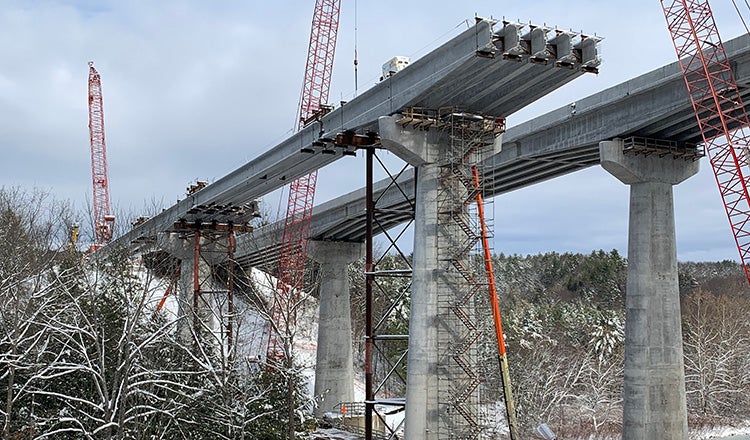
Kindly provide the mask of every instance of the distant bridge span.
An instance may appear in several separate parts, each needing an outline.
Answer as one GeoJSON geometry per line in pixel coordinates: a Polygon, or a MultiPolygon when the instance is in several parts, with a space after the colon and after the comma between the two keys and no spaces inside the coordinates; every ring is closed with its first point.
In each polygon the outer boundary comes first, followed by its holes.
{"type": "MultiPolygon", "coordinates": [[[[502,151],[486,160],[485,188],[487,196],[495,196],[599,164],[599,142],[620,137],[639,136],[697,143],[702,140],[678,64],[674,62],[632,79],[577,101],[573,113],[571,106],[565,106],[508,129],[504,135],[502,151]]],[[[363,242],[365,238],[365,189],[362,188],[314,207],[310,238],[317,240],[363,242]]],[[[275,245],[279,224],[271,224],[238,239],[238,259],[244,264],[252,266],[262,265],[274,259],[275,245]]],[[[750,35],[743,35],[725,43],[726,52],[731,61],[745,106],[750,112],[750,35]]],[[[404,198],[393,189],[381,199],[379,206],[394,209],[405,204],[404,198]]],[[[413,172],[410,168],[400,180],[411,201],[415,200],[413,172]]],[[[387,230],[409,219],[403,216],[379,216],[379,220],[387,230]]],[[[388,182],[384,180],[375,184],[376,197],[380,197],[388,182]]]]}

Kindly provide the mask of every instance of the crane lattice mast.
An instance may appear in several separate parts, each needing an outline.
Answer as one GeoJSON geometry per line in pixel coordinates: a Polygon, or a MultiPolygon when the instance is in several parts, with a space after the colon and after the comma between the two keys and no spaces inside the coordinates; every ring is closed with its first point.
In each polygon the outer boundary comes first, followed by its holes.
{"type": "Polygon", "coordinates": [[[93,214],[95,242],[91,250],[95,250],[111,240],[112,236],[115,217],[110,213],[110,201],[108,187],[107,165],[102,92],[100,75],[94,67],[92,61],[89,62],[88,93],[89,124],[92,170],[93,196],[93,214]]]}
{"type": "MultiPolygon", "coordinates": [[[[311,216],[317,179],[317,170],[308,175],[297,179],[290,184],[287,208],[282,237],[282,244],[278,270],[278,278],[272,316],[277,332],[271,331],[267,352],[269,357],[283,357],[285,354],[279,340],[279,331],[287,331],[295,322],[297,293],[302,286],[304,275],[311,216]]],[[[316,115],[328,98],[336,43],[340,11],[340,0],[316,0],[311,29],[305,72],[298,116],[297,129],[300,129],[316,115]]]]}
{"type": "Polygon", "coordinates": [[[708,0],[661,0],[664,12],[695,114],[723,201],[748,282],[750,282],[750,196],[748,192],[748,148],[750,143],[748,118],[728,59],[718,32],[708,0]]]}

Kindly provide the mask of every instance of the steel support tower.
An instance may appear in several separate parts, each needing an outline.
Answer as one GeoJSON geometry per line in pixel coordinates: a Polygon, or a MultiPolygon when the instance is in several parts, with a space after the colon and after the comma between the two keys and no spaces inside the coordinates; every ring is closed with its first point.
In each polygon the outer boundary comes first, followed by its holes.
{"type": "Polygon", "coordinates": [[[375,427],[384,427],[385,439],[395,439],[404,422],[393,427],[387,423],[387,416],[405,410],[406,365],[408,349],[408,321],[412,271],[411,260],[401,248],[414,219],[415,202],[406,195],[411,192],[401,187],[398,179],[411,166],[405,165],[394,172],[377,156],[375,146],[366,149],[366,210],[365,309],[365,439],[370,440],[383,433],[375,427]],[[404,197],[395,207],[383,208],[379,198],[373,195],[374,173],[376,166],[387,174],[389,181],[388,187],[381,193],[381,197],[389,192],[400,194],[404,197]],[[382,233],[387,247],[379,257],[374,254],[374,237],[382,233]],[[384,224],[394,217],[404,219],[405,223],[391,231],[384,224]],[[388,255],[395,257],[389,264],[385,259],[388,255]]]}

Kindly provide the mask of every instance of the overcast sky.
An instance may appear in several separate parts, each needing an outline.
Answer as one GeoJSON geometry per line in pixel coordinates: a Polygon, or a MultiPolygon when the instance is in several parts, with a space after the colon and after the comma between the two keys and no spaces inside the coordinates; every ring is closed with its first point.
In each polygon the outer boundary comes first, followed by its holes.
{"type": "MultiPolygon", "coordinates": [[[[39,187],[84,209],[91,199],[90,160],[87,123],[87,61],[93,60],[102,77],[111,196],[116,211],[139,212],[154,202],[165,207],[184,196],[186,186],[196,179],[214,181],[290,136],[296,117],[314,0],[240,1],[72,1],[0,0],[0,186],[39,187]]],[[[433,0],[429,1],[357,0],[356,12],[360,93],[378,80],[381,65],[396,54],[417,58],[463,30],[475,15],[543,24],[603,36],[601,74],[582,77],[507,119],[511,126],[673,61],[675,55],[658,0],[568,2],[539,0],[521,2],[433,0]]],[[[526,254],[553,250],[587,252],[601,248],[626,253],[628,189],[597,167],[494,199],[495,252],[526,254]]],[[[679,260],[739,259],[708,162],[704,160],[700,174],[675,189],[679,260]]],[[[330,101],[350,100],[354,92],[355,0],[342,0],[342,11],[330,101]]],[[[363,185],[364,159],[341,160],[320,172],[316,204],[363,185]]],[[[746,32],[730,0],[711,1],[724,41],[746,32]]],[[[267,210],[275,212],[281,196],[275,193],[266,198],[267,210]]]]}

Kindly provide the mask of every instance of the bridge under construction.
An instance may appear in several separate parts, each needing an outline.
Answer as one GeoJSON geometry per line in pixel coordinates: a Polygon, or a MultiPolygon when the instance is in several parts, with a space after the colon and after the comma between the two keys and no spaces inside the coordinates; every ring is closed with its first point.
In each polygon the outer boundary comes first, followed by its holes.
{"type": "MultiPolygon", "coordinates": [[[[345,104],[317,117],[304,128],[268,151],[113,240],[98,252],[121,246],[140,252],[159,252],[181,261],[176,278],[184,315],[193,317],[183,328],[207,326],[225,329],[227,348],[233,345],[232,273],[235,265],[271,270],[284,249],[280,244],[282,222],[254,229],[247,225],[258,212],[255,200],[341,158],[363,151],[367,186],[313,208],[310,256],[318,262],[322,273],[315,390],[322,400],[317,412],[320,416],[354,400],[354,375],[347,266],[364,256],[368,288],[365,421],[370,430],[393,411],[405,411],[404,439],[488,438],[484,376],[479,344],[488,329],[475,325],[484,313],[488,280],[477,251],[484,236],[478,211],[486,199],[598,164],[630,188],[630,211],[623,438],[687,438],[672,187],[696,173],[702,156],[701,135],[678,62],[670,64],[507,130],[504,118],[574,79],[599,71],[598,37],[531,25],[477,19],[472,27],[345,104]],[[410,277],[408,334],[391,334],[379,325],[394,309],[371,307],[378,281],[390,277],[410,277]],[[413,222],[410,270],[381,269],[373,253],[373,238],[382,233],[395,251],[401,234],[390,232],[413,222]],[[230,275],[223,274],[228,304],[225,322],[211,322],[212,295],[206,294],[214,275],[212,267],[228,262],[230,275]],[[384,385],[401,371],[396,364],[378,364],[376,356],[395,342],[406,348],[398,362],[407,362],[402,396],[384,385]],[[404,161],[405,167],[376,182],[373,177],[379,151],[389,151],[404,161]]],[[[750,93],[750,37],[746,35],[724,44],[742,99],[750,93]]],[[[395,438],[396,427],[386,427],[385,438],[395,438]]]]}

